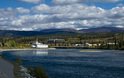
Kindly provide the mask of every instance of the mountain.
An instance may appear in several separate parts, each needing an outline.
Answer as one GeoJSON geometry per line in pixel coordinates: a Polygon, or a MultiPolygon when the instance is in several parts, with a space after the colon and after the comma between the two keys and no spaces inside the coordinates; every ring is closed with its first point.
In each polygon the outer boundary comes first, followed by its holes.
{"type": "Polygon", "coordinates": [[[124,28],[111,27],[97,27],[99,28],[95,28],[85,29],[79,30],[80,33],[113,33],[124,32],[124,28]]]}
{"type": "Polygon", "coordinates": [[[52,35],[57,34],[70,34],[77,33],[77,31],[73,29],[44,29],[46,30],[34,31],[21,31],[7,30],[0,30],[0,37],[15,37],[28,36],[32,36],[45,35],[49,35],[54,34],[52,35]]]}
{"type": "Polygon", "coordinates": [[[27,36],[31,36],[46,35],[56,35],[54,34],[60,35],[64,35],[62,34],[67,35],[73,35],[77,34],[81,33],[79,34],[90,33],[113,33],[124,32],[124,29],[123,28],[111,27],[100,27],[96,28],[84,29],[81,30],[69,29],[70,28],[66,29],[68,28],[60,29],[48,29],[37,31],[20,31],[6,30],[0,30],[0,37],[16,37],[27,36]]]}
{"type": "Polygon", "coordinates": [[[47,34],[52,33],[64,32],[68,32],[72,33],[79,32],[77,30],[73,29],[69,28],[71,29],[67,28],[62,28],[64,29],[49,29],[41,30],[41,32],[45,33],[49,33],[47,34]]]}

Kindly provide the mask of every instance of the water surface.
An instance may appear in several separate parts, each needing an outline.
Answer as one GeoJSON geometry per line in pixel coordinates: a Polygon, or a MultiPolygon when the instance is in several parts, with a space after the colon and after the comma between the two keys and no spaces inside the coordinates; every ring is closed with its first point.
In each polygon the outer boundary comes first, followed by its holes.
{"type": "Polygon", "coordinates": [[[13,61],[17,58],[19,58],[23,61],[23,65],[26,67],[35,67],[39,66],[44,68],[47,73],[49,77],[50,78],[124,78],[124,53],[123,51],[105,50],[89,50],[71,49],[58,49],[54,50],[34,50],[16,51],[6,51],[1,54],[7,59],[11,61],[13,61]]]}

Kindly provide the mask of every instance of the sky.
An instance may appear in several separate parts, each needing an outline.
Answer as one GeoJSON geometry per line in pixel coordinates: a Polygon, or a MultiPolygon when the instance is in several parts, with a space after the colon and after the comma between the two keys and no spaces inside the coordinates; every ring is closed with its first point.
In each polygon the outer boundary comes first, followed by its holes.
{"type": "Polygon", "coordinates": [[[65,28],[80,29],[84,29],[100,27],[117,27],[124,28],[124,0],[0,0],[0,30],[17,30],[22,31],[20,30],[27,31],[33,31],[46,29],[50,29],[59,28],[57,29],[65,28]]]}

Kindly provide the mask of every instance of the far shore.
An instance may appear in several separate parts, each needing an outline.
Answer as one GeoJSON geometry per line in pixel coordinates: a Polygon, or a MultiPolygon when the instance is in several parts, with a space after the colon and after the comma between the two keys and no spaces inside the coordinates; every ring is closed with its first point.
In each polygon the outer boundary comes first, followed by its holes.
{"type": "MultiPolygon", "coordinates": [[[[55,50],[55,49],[59,49],[59,48],[0,48],[0,52],[3,52],[3,51],[19,51],[19,50],[21,51],[21,50],[55,50]]],[[[114,49],[91,49],[89,48],[89,49],[80,49],[81,51],[80,52],[84,52],[85,51],[85,52],[88,52],[91,51],[91,52],[94,52],[94,51],[97,52],[97,50],[98,50],[98,52],[101,52],[100,50],[114,50],[114,49]],[[90,49],[90,50],[89,49],[90,49]]],[[[60,49],[69,49],[69,48],[60,48],[60,49]]],[[[120,51],[122,51],[121,49],[120,51]]],[[[74,48],[75,49],[75,48],[74,48]]]]}
{"type": "Polygon", "coordinates": [[[5,51],[11,51],[24,50],[42,50],[53,49],[53,50],[57,48],[21,48],[17,49],[19,48],[15,49],[17,48],[13,48],[11,49],[0,49],[0,52],[5,51]]]}

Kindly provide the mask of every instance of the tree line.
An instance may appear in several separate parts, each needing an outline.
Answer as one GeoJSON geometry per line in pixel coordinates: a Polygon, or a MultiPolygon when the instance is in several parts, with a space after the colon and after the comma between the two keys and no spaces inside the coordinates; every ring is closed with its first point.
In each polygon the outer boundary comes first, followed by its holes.
{"type": "Polygon", "coordinates": [[[61,34],[63,35],[58,34],[52,35],[34,36],[26,37],[1,37],[0,40],[0,48],[30,48],[31,43],[37,40],[35,39],[38,38],[38,41],[44,43],[48,44],[47,41],[50,39],[63,39],[66,41],[62,43],[57,43],[49,44],[51,46],[71,46],[75,44],[83,44],[88,43],[93,44],[97,44],[97,45],[101,44],[100,46],[92,47],[93,48],[108,49],[124,49],[124,33],[87,33],[83,34],[73,34],[69,35],[63,34],[65,35],[61,34]],[[113,45],[108,43],[114,43],[113,45]]]}

